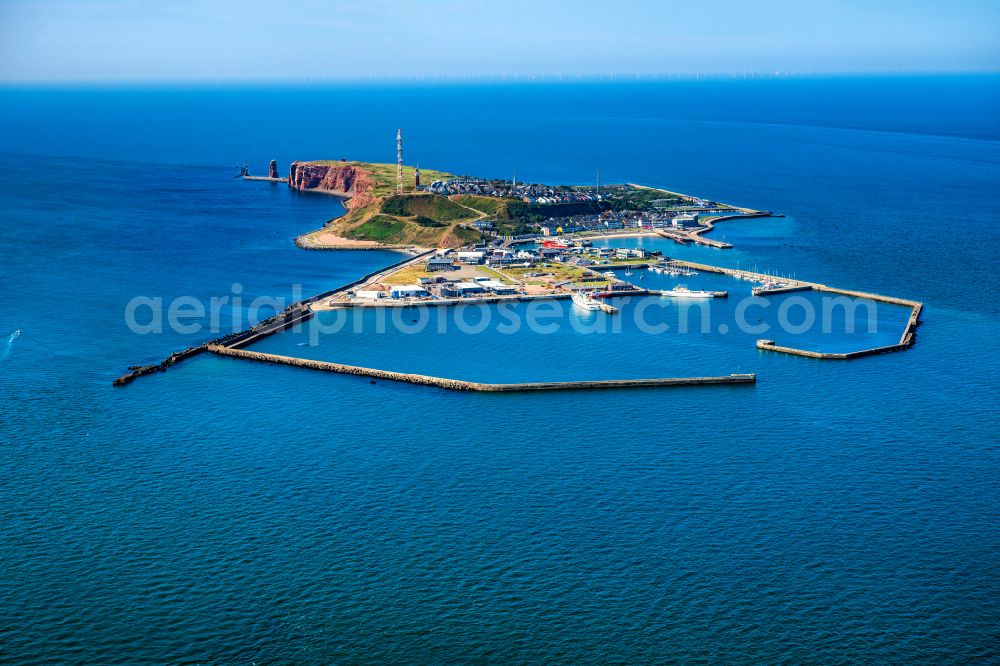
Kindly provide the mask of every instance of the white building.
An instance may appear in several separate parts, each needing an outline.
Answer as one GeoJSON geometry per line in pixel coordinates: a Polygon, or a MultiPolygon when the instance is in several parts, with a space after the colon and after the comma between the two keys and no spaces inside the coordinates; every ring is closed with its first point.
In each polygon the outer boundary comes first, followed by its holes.
{"type": "Polygon", "coordinates": [[[453,289],[462,295],[478,293],[483,293],[485,290],[484,286],[480,283],[476,282],[461,282],[453,285],[453,289]]]}
{"type": "Polygon", "coordinates": [[[399,285],[391,287],[391,296],[393,299],[408,298],[417,298],[429,296],[429,294],[425,288],[419,285],[399,285]]]}
{"type": "Polygon", "coordinates": [[[481,264],[485,256],[485,252],[481,251],[459,251],[457,254],[458,261],[467,264],[481,264]]]}

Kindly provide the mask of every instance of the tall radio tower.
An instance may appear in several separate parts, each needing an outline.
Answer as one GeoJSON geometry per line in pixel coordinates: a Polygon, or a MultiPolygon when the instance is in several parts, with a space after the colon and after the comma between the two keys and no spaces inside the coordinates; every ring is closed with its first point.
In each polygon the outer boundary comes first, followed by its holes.
{"type": "Polygon", "coordinates": [[[402,141],[401,128],[397,128],[397,193],[402,195],[403,189],[403,164],[402,141]]]}

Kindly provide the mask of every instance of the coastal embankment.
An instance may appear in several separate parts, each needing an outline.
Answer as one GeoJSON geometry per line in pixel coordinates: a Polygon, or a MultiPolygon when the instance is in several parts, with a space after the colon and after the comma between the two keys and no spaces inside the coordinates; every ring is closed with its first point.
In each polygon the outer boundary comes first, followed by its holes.
{"type": "MultiPolygon", "coordinates": [[[[694,203],[699,202],[699,197],[687,194],[672,191],[661,188],[641,185],[634,183],[626,183],[631,187],[639,189],[659,191],[678,198],[694,203]]],[[[750,208],[736,206],[720,202],[714,202],[718,206],[738,211],[744,214],[742,217],[749,215],[766,216],[771,216],[771,213],[750,208]]]]}

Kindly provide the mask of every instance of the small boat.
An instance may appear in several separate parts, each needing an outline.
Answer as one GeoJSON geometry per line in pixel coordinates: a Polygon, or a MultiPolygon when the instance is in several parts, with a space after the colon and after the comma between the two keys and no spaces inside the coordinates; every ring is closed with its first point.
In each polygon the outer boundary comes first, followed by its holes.
{"type": "Polygon", "coordinates": [[[789,284],[778,282],[765,281],[759,286],[753,287],[751,291],[754,296],[759,296],[768,294],[778,290],[784,290],[794,286],[793,284],[789,284]]]}
{"type": "Polygon", "coordinates": [[[617,279],[617,275],[612,271],[607,271],[602,274],[610,280],[615,280],[617,279]]]}
{"type": "Polygon", "coordinates": [[[630,269],[626,269],[626,270],[624,273],[625,276],[632,276],[633,274],[633,273],[630,269]]]}
{"type": "Polygon", "coordinates": [[[601,304],[588,293],[586,292],[577,292],[572,295],[572,300],[574,305],[584,310],[591,311],[601,310],[601,304]]]}
{"type": "Polygon", "coordinates": [[[714,298],[714,293],[709,291],[691,290],[682,285],[677,285],[671,290],[665,290],[661,292],[661,296],[665,297],[684,298],[714,298]]]}

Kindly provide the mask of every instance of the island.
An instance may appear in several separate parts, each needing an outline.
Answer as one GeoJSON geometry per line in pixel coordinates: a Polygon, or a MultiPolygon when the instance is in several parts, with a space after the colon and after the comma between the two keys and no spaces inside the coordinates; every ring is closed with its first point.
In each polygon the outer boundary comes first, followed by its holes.
{"type": "Polygon", "coordinates": [[[753,283],[752,296],[762,297],[794,291],[816,290],[903,306],[911,311],[898,343],[837,354],[787,347],[765,339],[757,340],[757,349],[825,360],[850,359],[906,349],[913,344],[923,305],[918,301],[832,287],[821,283],[674,259],[639,247],[594,247],[595,238],[656,235],[680,244],[697,243],[725,251],[733,245],[704,236],[720,221],[778,216],[771,212],[736,206],[663,189],[634,184],[550,185],[475,177],[399,164],[339,160],[293,161],[287,178],[278,178],[273,160],[268,177],[252,177],[245,167],[240,175],[244,180],[286,184],[294,191],[332,195],[342,199],[347,213],[294,240],[299,247],[309,250],[391,249],[404,252],[403,259],[343,286],[307,298],[246,330],[224,336],[170,355],[159,364],[134,367],[113,382],[118,387],[204,352],[242,359],[461,390],[484,391],[524,391],[755,383],[755,374],[735,373],[724,376],[495,384],[411,374],[257,352],[244,349],[262,338],[303,323],[322,310],[438,306],[544,299],[569,299],[579,309],[613,315],[620,311],[607,301],[621,296],[652,296],[684,300],[728,297],[728,292],[689,290],[679,285],[667,290],[643,288],[633,276],[647,271],[679,277],[712,271],[753,283]]]}
{"type": "Polygon", "coordinates": [[[323,160],[291,163],[287,184],[296,191],[327,193],[343,199],[347,214],[329,221],[323,228],[298,237],[295,242],[304,249],[407,249],[417,247],[454,248],[501,239],[515,239],[542,236],[579,236],[639,234],[660,235],[682,243],[698,243],[725,249],[732,245],[702,237],[720,220],[769,216],[773,213],[734,206],[661,189],[630,184],[554,186],[466,176],[411,166],[402,166],[403,188],[399,188],[397,164],[323,160]]]}

